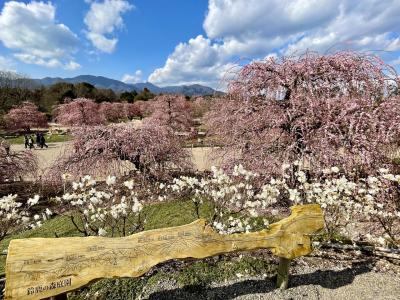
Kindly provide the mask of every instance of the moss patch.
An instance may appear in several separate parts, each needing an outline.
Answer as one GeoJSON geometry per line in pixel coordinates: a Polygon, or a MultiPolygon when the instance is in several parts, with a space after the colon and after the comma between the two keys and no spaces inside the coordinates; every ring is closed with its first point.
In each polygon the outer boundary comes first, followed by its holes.
{"type": "MultiPolygon", "coordinates": [[[[178,200],[172,202],[155,204],[150,206],[144,207],[143,212],[146,216],[145,230],[149,230],[154,229],[178,226],[190,223],[197,219],[195,211],[195,206],[191,200],[178,200]]],[[[206,203],[206,204],[201,205],[199,212],[200,218],[209,218],[212,213],[212,209],[211,205],[206,203]]]]}
{"type": "Polygon", "coordinates": [[[233,259],[229,257],[218,260],[216,262],[204,261],[198,261],[189,266],[186,267],[176,274],[176,279],[179,287],[192,286],[201,286],[206,287],[214,283],[222,282],[233,278],[245,276],[267,274],[273,274],[275,271],[275,266],[268,261],[261,259],[248,256],[241,258],[238,257],[233,259]]]}
{"type": "Polygon", "coordinates": [[[242,257],[236,256],[229,256],[216,259],[209,259],[174,265],[174,261],[152,269],[149,275],[139,278],[113,279],[105,279],[69,294],[69,299],[79,300],[88,299],[138,299],[145,298],[166,288],[171,289],[181,289],[193,293],[200,292],[208,288],[213,284],[217,284],[229,280],[257,275],[265,275],[270,277],[276,274],[276,265],[272,262],[263,258],[255,258],[247,256],[242,257]],[[168,270],[164,269],[169,264],[168,270]]]}

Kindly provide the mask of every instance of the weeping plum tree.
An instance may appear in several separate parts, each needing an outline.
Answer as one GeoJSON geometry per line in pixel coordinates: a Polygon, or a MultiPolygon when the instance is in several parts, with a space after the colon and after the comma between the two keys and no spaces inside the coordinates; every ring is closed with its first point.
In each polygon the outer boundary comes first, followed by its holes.
{"type": "Polygon", "coordinates": [[[209,130],[223,147],[225,167],[240,163],[248,169],[264,173],[279,173],[283,163],[292,163],[298,160],[314,169],[337,165],[347,170],[357,170],[361,172],[376,170],[376,167],[390,164],[386,148],[398,142],[400,135],[400,97],[388,93],[398,84],[394,70],[376,57],[350,52],[341,52],[331,55],[321,55],[309,53],[299,57],[283,57],[279,59],[272,58],[251,63],[243,68],[229,85],[227,95],[217,101],[207,118],[209,130]]]}
{"type": "Polygon", "coordinates": [[[174,135],[171,129],[153,124],[139,127],[135,127],[129,124],[120,124],[108,126],[87,126],[73,129],[73,150],[69,149],[57,159],[48,176],[54,179],[61,178],[62,173],[68,173],[75,177],[83,175],[119,175],[128,169],[132,169],[132,165],[144,175],[154,177],[162,177],[172,170],[186,170],[191,168],[189,153],[186,149],[182,148],[180,139],[174,135]]]}
{"type": "Polygon", "coordinates": [[[48,127],[46,115],[38,110],[38,107],[34,104],[30,102],[23,102],[22,104],[13,108],[9,111],[5,117],[6,127],[11,130],[18,130],[22,129],[27,132],[30,132],[30,129],[34,127],[48,127]]]}
{"type": "Polygon", "coordinates": [[[8,181],[12,181],[22,176],[31,175],[35,175],[38,169],[38,165],[37,158],[32,151],[27,150],[23,151],[15,152],[10,149],[10,144],[6,141],[4,139],[0,139],[0,182],[8,181]]]}
{"type": "Polygon", "coordinates": [[[170,128],[175,131],[189,131],[192,124],[191,112],[190,105],[183,95],[165,94],[167,95],[161,95],[156,97],[153,101],[152,113],[148,120],[148,121],[162,126],[166,126],[170,128]]]}
{"type": "Polygon", "coordinates": [[[63,125],[73,126],[90,125],[97,125],[104,124],[106,120],[104,114],[100,111],[99,106],[94,100],[83,98],[76,98],[78,99],[71,100],[63,104],[57,106],[54,111],[55,121],[63,125]]]}

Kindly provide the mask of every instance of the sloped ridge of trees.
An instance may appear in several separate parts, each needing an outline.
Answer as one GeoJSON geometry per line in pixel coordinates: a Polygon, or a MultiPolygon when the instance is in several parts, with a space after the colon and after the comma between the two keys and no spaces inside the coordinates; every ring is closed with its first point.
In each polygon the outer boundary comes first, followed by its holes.
{"type": "Polygon", "coordinates": [[[181,141],[169,128],[153,124],[136,127],[130,124],[119,124],[108,126],[86,126],[73,129],[74,138],[71,152],[71,148],[58,158],[53,167],[47,175],[47,177],[55,180],[60,180],[63,173],[67,173],[77,178],[83,174],[94,175],[107,175],[111,174],[118,175],[132,169],[132,165],[126,163],[130,163],[145,176],[163,177],[172,169],[181,170],[187,170],[192,167],[190,159],[189,153],[186,149],[182,148],[181,141]]]}
{"type": "Polygon", "coordinates": [[[58,82],[48,86],[39,85],[35,80],[30,79],[23,75],[12,72],[4,71],[0,71],[0,120],[13,106],[20,105],[26,101],[30,101],[39,107],[39,111],[44,112],[47,116],[51,115],[54,106],[65,103],[68,99],[83,98],[93,99],[97,103],[108,102],[115,103],[126,102],[131,103],[139,101],[147,101],[157,96],[145,87],[141,92],[131,91],[126,91],[119,94],[110,89],[99,88],[87,82],[80,82],[75,84],[64,82],[58,82]]]}
{"type": "Polygon", "coordinates": [[[311,52],[297,57],[269,58],[265,60],[251,63],[242,69],[235,80],[230,83],[227,95],[218,100],[207,118],[209,131],[223,147],[225,167],[231,167],[240,163],[248,169],[262,173],[279,174],[282,163],[292,163],[298,160],[312,169],[316,169],[337,165],[348,171],[372,172],[380,166],[390,165],[387,148],[399,142],[400,133],[400,98],[397,94],[399,80],[393,69],[378,58],[351,52],[339,52],[331,55],[319,55],[311,52]]]}
{"type": "Polygon", "coordinates": [[[31,98],[34,94],[31,90],[36,87],[37,87],[33,81],[13,72],[0,70],[0,116],[5,114],[12,108],[17,105],[19,105],[23,102],[31,98]]]}

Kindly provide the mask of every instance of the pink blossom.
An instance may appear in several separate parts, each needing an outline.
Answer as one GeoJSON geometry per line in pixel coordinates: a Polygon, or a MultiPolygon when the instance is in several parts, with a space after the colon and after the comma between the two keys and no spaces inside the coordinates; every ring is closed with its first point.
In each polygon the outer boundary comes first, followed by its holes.
{"type": "Polygon", "coordinates": [[[218,144],[222,145],[222,152],[226,168],[241,163],[245,168],[262,173],[279,173],[281,164],[301,161],[303,166],[314,170],[337,165],[349,171],[355,168],[361,172],[375,171],[377,167],[390,164],[388,157],[387,148],[397,142],[400,135],[400,97],[389,94],[387,82],[391,81],[396,84],[388,74],[393,69],[374,56],[368,56],[350,52],[340,52],[332,55],[321,55],[309,53],[299,57],[283,57],[278,60],[273,58],[251,63],[243,68],[235,80],[231,82],[227,95],[218,100],[207,118],[209,133],[216,137],[218,144]]]}
{"type": "Polygon", "coordinates": [[[28,150],[17,152],[12,151],[10,148],[10,144],[3,139],[0,139],[0,182],[3,182],[7,180],[12,181],[22,176],[31,175],[35,175],[38,169],[38,163],[37,158],[32,151],[28,150]]]}
{"type": "Polygon", "coordinates": [[[55,121],[63,125],[75,126],[86,125],[96,125],[105,124],[106,119],[104,115],[100,109],[99,105],[90,99],[82,98],[77,98],[66,103],[58,105],[54,111],[55,121]]]}
{"type": "Polygon", "coordinates": [[[94,175],[107,175],[111,174],[118,175],[134,168],[145,175],[160,177],[172,170],[185,170],[191,168],[189,153],[186,149],[182,148],[181,141],[169,128],[155,125],[143,125],[138,128],[130,124],[118,124],[120,125],[102,126],[87,126],[73,129],[73,151],[69,149],[57,159],[48,176],[61,179],[61,174],[66,172],[76,176],[80,176],[85,174],[94,175]]]}
{"type": "Polygon", "coordinates": [[[11,109],[5,117],[6,125],[8,129],[15,130],[22,129],[29,132],[32,127],[48,127],[46,116],[44,113],[38,111],[38,107],[34,104],[30,102],[23,102],[22,104],[11,109]]]}
{"type": "Polygon", "coordinates": [[[151,123],[163,126],[167,126],[175,131],[189,131],[192,125],[192,121],[190,105],[183,95],[175,95],[167,94],[165,95],[157,96],[153,101],[152,113],[147,121],[151,123]]]}

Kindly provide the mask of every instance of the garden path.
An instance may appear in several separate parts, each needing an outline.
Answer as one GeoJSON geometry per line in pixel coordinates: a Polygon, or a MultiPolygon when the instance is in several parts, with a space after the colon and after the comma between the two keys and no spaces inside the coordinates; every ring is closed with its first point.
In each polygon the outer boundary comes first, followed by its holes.
{"type": "MultiPolygon", "coordinates": [[[[68,150],[68,145],[70,145],[70,142],[60,142],[56,143],[48,143],[49,148],[42,148],[44,149],[37,148],[33,149],[34,153],[38,155],[40,170],[43,170],[50,166],[61,153],[68,150]]],[[[192,155],[192,161],[196,170],[202,171],[210,169],[212,165],[219,166],[218,160],[211,158],[212,148],[210,147],[196,147],[194,148],[188,148],[192,155]]],[[[24,150],[24,145],[20,144],[12,144],[12,149],[16,151],[20,151],[24,150]]]]}

